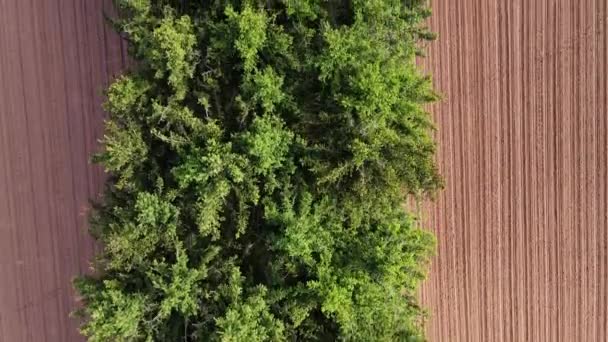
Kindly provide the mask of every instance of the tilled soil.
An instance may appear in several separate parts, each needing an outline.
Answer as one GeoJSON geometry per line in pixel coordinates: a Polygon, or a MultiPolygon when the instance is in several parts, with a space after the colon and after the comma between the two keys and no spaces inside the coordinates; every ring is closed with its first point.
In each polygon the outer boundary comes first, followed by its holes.
{"type": "Polygon", "coordinates": [[[125,66],[124,46],[104,20],[102,9],[110,10],[110,0],[0,0],[0,301],[0,342],[42,341],[55,342],[78,341],[77,322],[67,316],[76,307],[71,282],[74,275],[85,272],[95,248],[86,231],[86,213],[89,198],[96,198],[103,180],[102,170],[90,164],[89,155],[96,150],[102,127],[103,114],[101,108],[102,92],[109,79],[125,66]]]}
{"type": "Polygon", "coordinates": [[[430,278],[424,286],[421,295],[431,314],[428,330],[430,341],[607,341],[608,247],[607,197],[608,191],[608,82],[608,13],[606,0],[463,0],[459,1],[435,0],[431,25],[439,34],[439,40],[431,44],[428,57],[422,61],[433,74],[437,88],[443,93],[445,99],[432,108],[438,124],[437,136],[440,143],[439,162],[448,185],[434,204],[428,205],[425,219],[438,236],[438,253],[433,262],[430,278]]]}

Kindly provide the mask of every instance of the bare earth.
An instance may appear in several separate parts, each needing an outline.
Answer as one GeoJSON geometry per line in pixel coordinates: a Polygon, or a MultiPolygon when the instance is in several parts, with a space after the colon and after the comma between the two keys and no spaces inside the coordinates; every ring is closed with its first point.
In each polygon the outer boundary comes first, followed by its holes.
{"type": "Polygon", "coordinates": [[[110,9],[110,1],[98,0],[0,0],[0,300],[0,342],[42,341],[55,342],[79,341],[76,322],[67,316],[74,307],[74,296],[71,286],[72,276],[86,271],[94,249],[91,239],[87,236],[85,212],[90,198],[95,198],[103,179],[102,170],[89,164],[89,154],[96,149],[96,142],[100,137],[103,114],[101,110],[102,90],[110,77],[125,66],[120,42],[104,22],[102,8],[110,9]]]}
{"type": "Polygon", "coordinates": [[[608,67],[608,0],[434,0],[432,26],[440,34],[424,63],[434,74],[436,85],[445,96],[444,101],[433,108],[438,123],[441,146],[439,160],[448,185],[436,203],[428,208],[427,221],[438,235],[438,254],[433,263],[430,279],[423,288],[422,297],[432,315],[428,332],[431,341],[607,341],[608,275],[608,202],[608,105],[607,77],[608,67]]]}
{"type": "MultiPolygon", "coordinates": [[[[423,63],[434,73],[436,85],[444,95],[444,101],[433,107],[439,129],[437,136],[441,143],[439,161],[448,185],[436,202],[426,207],[426,221],[438,234],[439,246],[429,279],[420,294],[432,314],[428,330],[431,341],[608,341],[608,140],[608,1],[600,0],[435,0],[432,26],[440,34],[423,63]]],[[[70,282],[74,274],[85,272],[95,247],[85,231],[88,199],[96,197],[103,181],[102,171],[87,161],[102,131],[101,90],[126,64],[124,47],[103,21],[101,9],[110,10],[110,0],[0,0],[0,342],[43,341],[54,342],[79,341],[76,322],[67,317],[76,304],[70,282]]]]}

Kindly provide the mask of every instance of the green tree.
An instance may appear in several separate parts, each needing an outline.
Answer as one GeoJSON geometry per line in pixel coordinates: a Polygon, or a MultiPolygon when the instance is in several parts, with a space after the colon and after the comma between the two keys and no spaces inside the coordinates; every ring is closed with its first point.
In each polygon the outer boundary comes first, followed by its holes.
{"type": "Polygon", "coordinates": [[[90,230],[105,248],[94,262],[95,274],[75,280],[84,303],[82,332],[92,341],[410,341],[423,339],[424,310],[416,304],[416,287],[424,277],[435,240],[403,208],[406,197],[430,195],[442,186],[434,161],[433,125],[424,105],[436,99],[428,76],[419,71],[415,62],[424,41],[434,38],[423,24],[430,13],[424,0],[116,0],[121,16],[113,23],[129,43],[137,67],[116,80],[108,89],[106,109],[109,114],[101,153],[95,157],[110,174],[103,200],[95,207],[90,230]]]}

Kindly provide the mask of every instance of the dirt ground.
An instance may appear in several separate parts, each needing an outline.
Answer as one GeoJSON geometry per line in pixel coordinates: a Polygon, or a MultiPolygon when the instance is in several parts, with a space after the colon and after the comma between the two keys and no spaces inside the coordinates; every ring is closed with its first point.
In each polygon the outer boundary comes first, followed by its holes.
{"type": "Polygon", "coordinates": [[[100,106],[103,86],[124,66],[123,46],[103,20],[102,8],[110,9],[110,0],[0,0],[0,300],[0,342],[42,341],[55,342],[78,341],[77,324],[67,316],[74,307],[71,279],[75,274],[82,273],[87,269],[94,247],[86,232],[84,214],[89,200],[99,192],[103,177],[101,170],[89,164],[89,155],[95,148],[100,135],[103,116],[100,106]]]}
{"type": "MultiPolygon", "coordinates": [[[[447,182],[446,190],[426,210],[426,220],[438,236],[439,246],[430,277],[420,294],[432,315],[428,329],[430,341],[608,341],[608,201],[608,3],[604,0],[434,0],[432,25],[440,35],[425,61],[445,99],[433,108],[438,123],[439,161],[447,182]]],[[[104,177],[101,170],[89,164],[88,155],[94,150],[102,128],[101,90],[126,64],[123,45],[104,23],[101,10],[110,11],[109,0],[0,0],[0,342],[43,341],[79,341],[75,321],[67,317],[75,303],[70,281],[74,274],[85,272],[95,247],[85,232],[87,200],[97,195],[104,177]]]]}
{"type": "Polygon", "coordinates": [[[423,288],[422,297],[432,315],[428,329],[430,341],[608,341],[607,331],[608,259],[607,247],[608,141],[607,75],[608,69],[608,16],[606,0],[464,0],[458,1],[434,0],[432,26],[439,34],[439,40],[433,44],[425,63],[434,74],[436,86],[444,93],[444,101],[433,108],[439,127],[437,135],[441,144],[439,160],[448,185],[435,204],[429,206],[426,219],[438,236],[438,254],[433,263],[430,279],[423,288]]]}

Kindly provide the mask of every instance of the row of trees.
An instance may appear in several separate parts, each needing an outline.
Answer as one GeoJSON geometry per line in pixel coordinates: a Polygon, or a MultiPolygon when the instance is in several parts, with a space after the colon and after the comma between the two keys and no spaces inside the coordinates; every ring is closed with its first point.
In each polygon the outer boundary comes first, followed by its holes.
{"type": "Polygon", "coordinates": [[[82,332],[92,341],[411,341],[423,339],[424,312],[416,303],[416,288],[424,276],[435,238],[419,228],[403,208],[404,198],[433,193],[441,186],[434,159],[431,118],[423,106],[436,99],[429,79],[416,68],[421,43],[434,37],[423,25],[430,13],[424,0],[116,0],[121,16],[113,23],[129,43],[129,50],[138,67],[116,80],[107,90],[107,120],[102,152],[94,158],[110,173],[103,201],[95,207],[90,230],[105,248],[94,263],[95,274],[75,281],[84,303],[82,332]]]}

